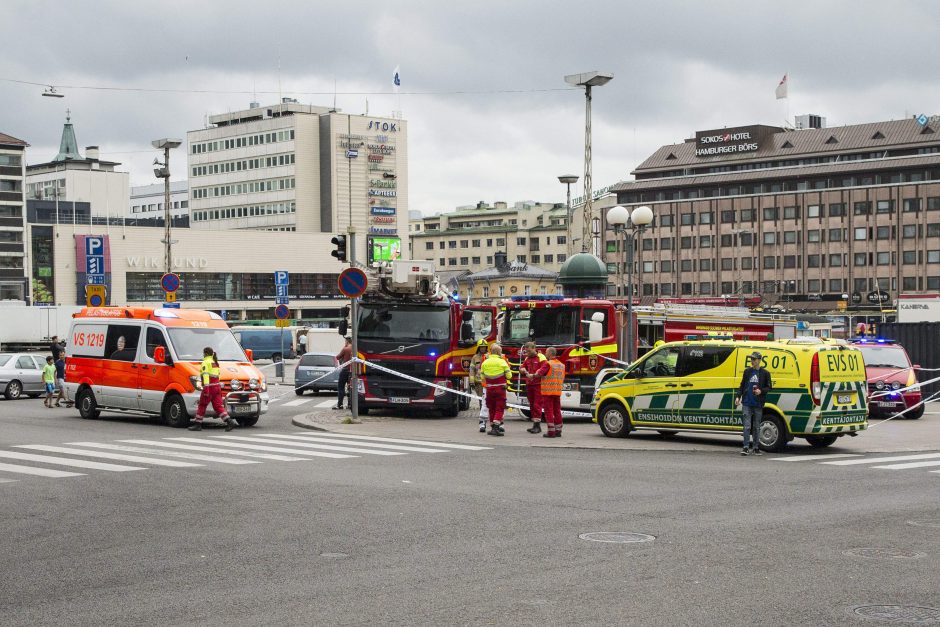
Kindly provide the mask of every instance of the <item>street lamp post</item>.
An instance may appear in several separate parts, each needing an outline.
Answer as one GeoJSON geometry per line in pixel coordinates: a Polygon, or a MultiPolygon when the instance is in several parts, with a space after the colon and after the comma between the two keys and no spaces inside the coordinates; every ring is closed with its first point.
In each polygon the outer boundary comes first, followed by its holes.
{"type": "Polygon", "coordinates": [[[642,233],[653,220],[653,213],[650,207],[644,206],[637,207],[631,212],[623,206],[616,206],[607,211],[607,221],[613,228],[618,240],[621,244],[621,261],[618,261],[618,290],[624,292],[626,296],[625,316],[626,320],[620,324],[620,336],[618,340],[620,360],[632,363],[635,358],[634,324],[632,303],[633,291],[634,236],[638,233],[642,233]],[[627,282],[625,287],[623,281],[623,271],[620,266],[624,262],[627,267],[627,282]],[[626,338],[623,338],[624,327],[626,331],[626,338]]]}
{"type": "Polygon", "coordinates": [[[566,250],[567,256],[570,256],[573,241],[572,240],[571,226],[573,215],[572,217],[571,196],[571,185],[577,182],[579,178],[577,175],[561,175],[557,177],[560,183],[567,185],[566,216],[566,230],[567,234],[566,241],[566,250]]]}
{"type": "Polygon", "coordinates": [[[585,138],[584,161],[584,196],[582,246],[583,253],[588,251],[587,247],[590,240],[590,235],[592,212],[592,148],[591,115],[592,87],[606,85],[613,77],[613,73],[592,71],[564,76],[566,83],[576,86],[585,88],[585,138]]]}
{"type": "Polygon", "coordinates": [[[164,204],[165,232],[163,241],[165,250],[165,273],[170,274],[172,269],[171,245],[172,247],[171,232],[170,189],[170,149],[179,147],[183,140],[165,138],[151,141],[153,148],[164,149],[164,160],[161,164],[156,158],[153,164],[161,167],[154,168],[154,173],[155,177],[164,179],[164,192],[165,200],[164,204]]]}

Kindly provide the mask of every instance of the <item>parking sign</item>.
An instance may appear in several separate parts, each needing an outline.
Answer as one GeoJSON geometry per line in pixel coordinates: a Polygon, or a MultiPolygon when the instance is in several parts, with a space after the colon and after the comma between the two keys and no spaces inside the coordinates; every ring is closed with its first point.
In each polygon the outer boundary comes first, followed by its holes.
{"type": "Polygon", "coordinates": [[[275,271],[274,274],[275,281],[275,285],[282,285],[287,286],[289,283],[289,273],[286,271],[275,271]]]}

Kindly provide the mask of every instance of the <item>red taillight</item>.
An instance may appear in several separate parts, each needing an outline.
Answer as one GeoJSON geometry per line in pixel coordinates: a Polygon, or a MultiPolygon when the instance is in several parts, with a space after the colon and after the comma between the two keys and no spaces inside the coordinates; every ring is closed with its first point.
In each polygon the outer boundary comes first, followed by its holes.
{"type": "Polygon", "coordinates": [[[820,380],[819,357],[818,352],[813,355],[810,374],[811,386],[811,394],[815,405],[820,405],[822,388],[820,380]]]}

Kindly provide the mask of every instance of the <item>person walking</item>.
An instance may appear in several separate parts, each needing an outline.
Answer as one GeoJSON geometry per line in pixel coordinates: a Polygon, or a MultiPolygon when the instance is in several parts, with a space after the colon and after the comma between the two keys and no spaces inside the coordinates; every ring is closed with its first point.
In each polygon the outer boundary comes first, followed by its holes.
{"type": "Polygon", "coordinates": [[[759,446],[759,433],[763,410],[767,395],[773,386],[769,372],[762,365],[762,354],[755,350],[749,357],[750,365],[744,372],[734,403],[742,406],[743,440],[743,448],[740,455],[746,456],[750,453],[756,455],[763,455],[759,446]]]}
{"type": "Polygon", "coordinates": [[[200,369],[202,384],[201,392],[194,423],[187,429],[191,431],[201,431],[207,407],[211,403],[217,416],[225,422],[225,431],[232,431],[239,424],[227,412],[224,405],[221,392],[220,369],[216,353],[212,347],[206,347],[203,352],[204,356],[200,369]]]}
{"type": "Polygon", "coordinates": [[[541,379],[548,371],[547,361],[545,356],[538,352],[535,342],[530,341],[523,346],[526,357],[520,367],[520,378],[524,378],[525,388],[531,418],[533,425],[526,431],[535,434],[540,433],[543,414],[541,384],[541,379]]]}
{"type": "MultiPolygon", "coordinates": [[[[350,380],[352,364],[352,362],[340,370],[337,392],[337,404],[331,409],[338,410],[342,410],[347,389],[350,380]]],[[[336,356],[337,364],[341,365],[352,360],[352,338],[346,337],[344,346],[336,356]]],[[[349,390],[350,399],[353,393],[357,393],[357,391],[349,390]]]]}
{"type": "Polygon", "coordinates": [[[42,379],[45,386],[46,396],[44,401],[44,405],[49,408],[52,408],[53,395],[55,391],[56,368],[54,364],[54,360],[52,356],[47,356],[46,363],[42,373],[42,379]]]}
{"type": "Polygon", "coordinates": [[[485,340],[481,339],[478,344],[476,353],[472,356],[468,368],[468,381],[469,387],[477,396],[481,398],[479,402],[480,409],[479,422],[479,431],[482,433],[486,431],[486,423],[488,415],[484,409],[485,399],[485,390],[483,378],[480,368],[487,355],[488,349],[485,340]]]}
{"type": "Polygon", "coordinates": [[[58,336],[54,335],[51,338],[49,347],[50,353],[54,362],[58,357],[59,352],[63,349],[62,345],[58,342],[58,336]]]}
{"type": "Polygon", "coordinates": [[[60,350],[57,358],[54,363],[56,371],[56,385],[58,389],[58,395],[55,402],[55,407],[61,407],[62,401],[65,401],[66,407],[72,407],[73,403],[69,400],[65,385],[65,356],[64,352],[60,350]]]}
{"type": "Polygon", "coordinates": [[[549,438],[560,438],[562,431],[562,417],[560,400],[565,376],[565,365],[557,359],[557,351],[553,346],[546,350],[546,367],[547,373],[542,377],[541,386],[541,404],[544,410],[547,427],[547,431],[542,437],[549,438]]]}
{"type": "Polygon", "coordinates": [[[506,405],[506,391],[508,384],[512,377],[512,372],[507,362],[503,359],[501,347],[497,344],[492,344],[489,349],[489,356],[482,362],[481,371],[486,385],[486,401],[490,424],[489,436],[504,436],[503,417],[506,405]]]}

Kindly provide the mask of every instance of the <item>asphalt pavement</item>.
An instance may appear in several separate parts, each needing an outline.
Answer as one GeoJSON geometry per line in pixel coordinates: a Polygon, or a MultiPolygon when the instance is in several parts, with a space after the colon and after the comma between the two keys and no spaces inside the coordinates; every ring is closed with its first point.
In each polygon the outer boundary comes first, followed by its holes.
{"type": "Polygon", "coordinates": [[[669,442],[668,450],[657,447],[662,438],[640,438],[628,449],[510,444],[523,422],[510,423],[511,436],[495,439],[474,432],[472,412],[450,422],[432,418],[377,420],[359,425],[326,425],[330,432],[299,428],[292,421],[313,414],[284,396],[255,427],[226,434],[219,426],[195,433],[155,425],[142,418],[119,416],[84,422],[74,410],[42,408],[41,401],[0,402],[0,522],[6,532],[0,545],[0,624],[334,625],[609,625],[843,625],[940,623],[940,509],[937,502],[940,448],[930,449],[940,417],[898,423],[912,442],[892,453],[879,452],[877,428],[863,435],[871,445],[826,458],[796,450],[787,455],[741,458],[733,444],[669,442]],[[69,474],[65,476],[22,474],[8,467],[69,474]],[[579,536],[606,531],[594,541],[579,536]],[[392,424],[397,432],[376,433],[392,424]]]}

